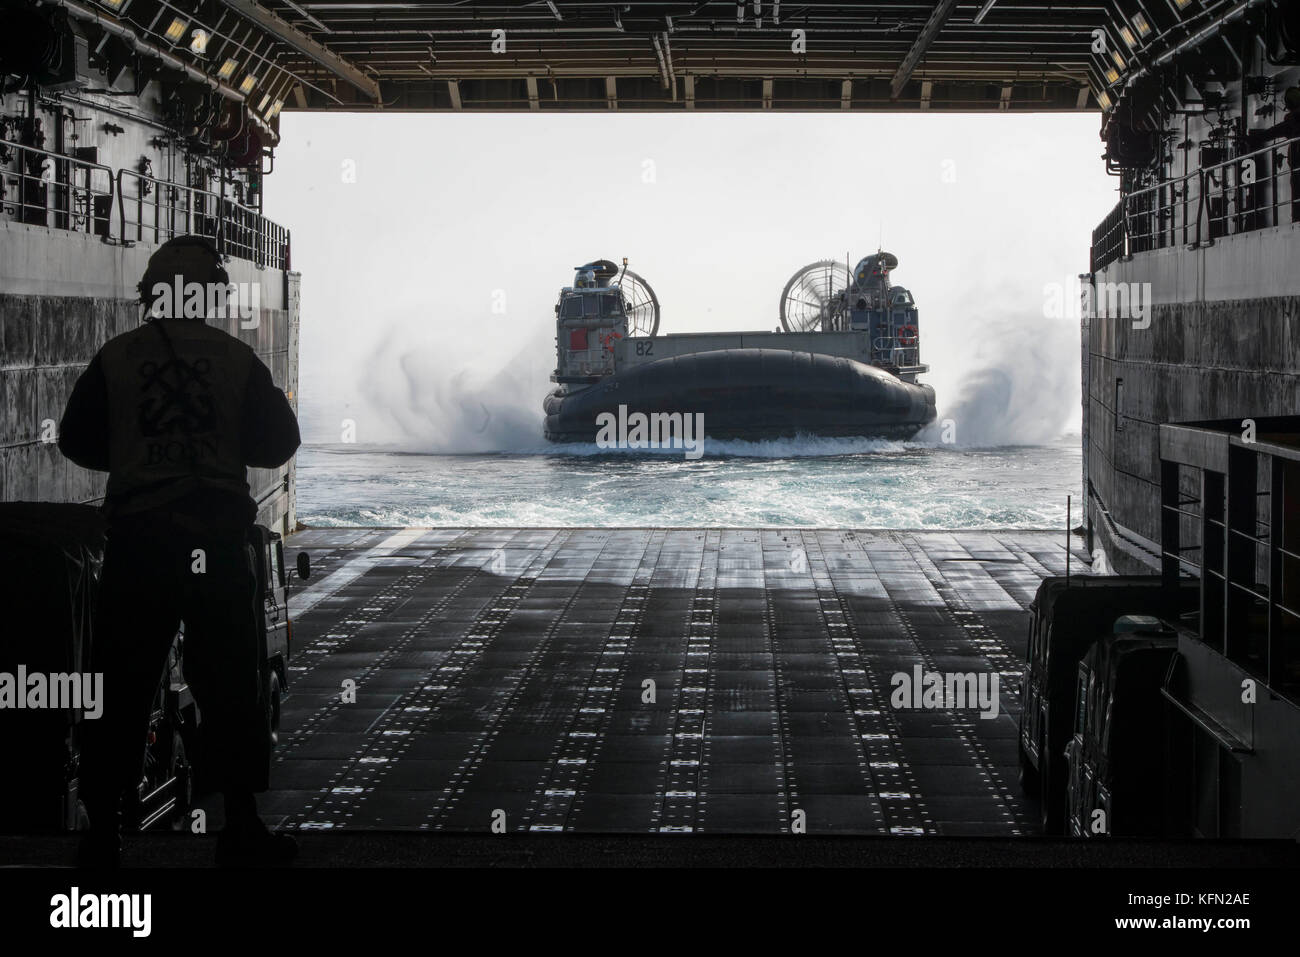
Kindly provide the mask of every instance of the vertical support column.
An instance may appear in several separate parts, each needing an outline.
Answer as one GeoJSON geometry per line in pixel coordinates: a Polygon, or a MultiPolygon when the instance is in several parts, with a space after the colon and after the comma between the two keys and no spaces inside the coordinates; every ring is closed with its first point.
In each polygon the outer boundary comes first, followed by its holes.
{"type": "Polygon", "coordinates": [[[1229,658],[1240,662],[1249,650],[1251,630],[1250,619],[1256,583],[1256,530],[1257,453],[1235,445],[1229,447],[1226,487],[1227,510],[1225,534],[1224,602],[1225,612],[1222,652],[1229,658]]]}
{"type": "Polygon", "coordinates": [[[1282,549],[1286,547],[1285,524],[1287,465],[1286,460],[1278,456],[1270,456],[1271,477],[1270,490],[1267,639],[1266,683],[1271,686],[1282,679],[1285,666],[1282,627],[1278,606],[1284,598],[1282,549]]]}
{"type": "MultiPolygon", "coordinates": [[[[287,346],[285,390],[295,414],[299,413],[300,406],[298,394],[299,382],[299,337],[300,315],[300,273],[285,271],[285,306],[287,318],[287,346]]],[[[287,535],[296,528],[296,455],[286,466],[286,483],[287,497],[282,534],[287,535]]]]}
{"type": "Polygon", "coordinates": [[[1162,585],[1172,600],[1178,585],[1180,573],[1181,537],[1179,506],[1180,498],[1178,462],[1161,461],[1161,563],[1162,585]]]}
{"type": "Polygon", "coordinates": [[[1081,463],[1082,515],[1088,530],[1088,554],[1092,555],[1092,515],[1093,497],[1089,474],[1089,462],[1091,454],[1091,435],[1089,426],[1091,397],[1090,377],[1091,334],[1090,311],[1085,300],[1085,284],[1091,288],[1093,278],[1090,274],[1079,274],[1081,338],[1081,463]]]}
{"type": "Polygon", "coordinates": [[[1202,551],[1200,605],[1200,628],[1202,641],[1215,650],[1223,651],[1224,613],[1224,559],[1226,526],[1225,517],[1225,475],[1207,469],[1202,469],[1202,526],[1201,533],[1202,551]]]}

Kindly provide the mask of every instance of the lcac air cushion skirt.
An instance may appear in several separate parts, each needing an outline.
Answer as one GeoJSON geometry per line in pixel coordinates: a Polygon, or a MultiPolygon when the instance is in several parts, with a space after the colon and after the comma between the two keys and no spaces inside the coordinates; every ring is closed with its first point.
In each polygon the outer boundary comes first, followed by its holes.
{"type": "Polygon", "coordinates": [[[936,417],[934,389],[927,385],[904,382],[887,371],[849,358],[773,349],[727,349],[663,358],[610,376],[590,386],[554,392],[545,399],[545,437],[556,442],[594,442],[607,413],[617,421],[620,415],[666,413],[703,417],[704,432],[710,438],[766,439],[801,434],[909,438],[936,417]]]}

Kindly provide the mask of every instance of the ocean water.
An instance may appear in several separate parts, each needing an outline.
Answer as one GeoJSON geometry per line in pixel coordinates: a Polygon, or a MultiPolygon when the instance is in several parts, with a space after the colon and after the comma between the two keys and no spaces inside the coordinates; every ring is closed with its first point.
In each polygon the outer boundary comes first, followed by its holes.
{"type": "Polygon", "coordinates": [[[306,526],[556,526],[797,527],[924,529],[1066,528],[1066,496],[1073,496],[1073,521],[1079,523],[1081,454],[1078,436],[1038,445],[962,448],[939,444],[860,439],[803,438],[762,442],[707,441],[703,458],[688,461],[680,450],[608,451],[589,445],[549,445],[485,454],[428,454],[410,450],[358,445],[305,445],[298,454],[298,518],[306,526]]]}

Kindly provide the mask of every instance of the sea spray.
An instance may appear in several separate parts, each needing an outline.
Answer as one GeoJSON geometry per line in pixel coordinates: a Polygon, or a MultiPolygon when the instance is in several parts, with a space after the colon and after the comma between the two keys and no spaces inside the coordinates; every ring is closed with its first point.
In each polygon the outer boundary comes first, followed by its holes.
{"type": "Polygon", "coordinates": [[[461,453],[508,451],[538,444],[543,416],[540,402],[549,385],[548,378],[553,353],[542,329],[529,341],[503,349],[494,342],[480,352],[469,351],[449,341],[423,339],[411,344],[399,335],[382,336],[362,365],[356,385],[361,415],[370,428],[361,432],[358,442],[422,452],[461,453]]]}
{"type": "MultiPolygon", "coordinates": [[[[480,344],[467,344],[462,331],[420,328],[410,320],[376,328],[372,347],[362,356],[353,379],[331,382],[331,390],[305,388],[304,431],[306,441],[322,445],[349,444],[431,453],[550,452],[566,454],[650,454],[655,450],[601,450],[594,443],[553,445],[542,439],[542,400],[555,385],[548,380],[555,361],[550,326],[539,322],[523,337],[502,329],[480,344]],[[354,422],[353,433],[343,438],[340,422],[354,422]]],[[[801,436],[759,441],[709,439],[709,454],[769,458],[856,454],[916,446],[979,448],[1050,443],[1079,425],[1078,325],[1067,320],[1053,320],[1018,309],[1014,313],[972,312],[961,324],[943,323],[943,334],[925,340],[924,359],[933,367],[920,380],[935,385],[939,413],[936,421],[908,442],[886,442],[878,439],[801,436]]]]}
{"type": "Polygon", "coordinates": [[[934,357],[927,357],[937,370],[924,380],[935,382],[938,413],[937,420],[916,436],[916,441],[927,444],[948,444],[964,448],[1041,445],[1057,441],[1066,431],[1077,430],[1080,413],[1079,327],[1068,321],[1001,315],[972,318],[966,340],[955,346],[947,355],[961,357],[959,364],[945,357],[941,374],[934,357]]]}

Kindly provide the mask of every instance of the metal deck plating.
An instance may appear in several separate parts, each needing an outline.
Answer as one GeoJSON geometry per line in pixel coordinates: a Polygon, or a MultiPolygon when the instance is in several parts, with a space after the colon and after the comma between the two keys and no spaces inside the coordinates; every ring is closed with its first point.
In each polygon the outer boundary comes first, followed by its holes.
{"type": "Polygon", "coordinates": [[[290,550],[310,550],[317,571],[311,584],[291,596],[295,650],[271,791],[261,803],[269,822],[303,830],[378,829],[466,832],[602,832],[789,833],[799,811],[809,834],[1004,835],[1033,834],[1035,813],[1016,786],[1016,726],[1027,607],[1041,578],[1065,570],[1064,533],[1031,531],[955,532],[687,529],[349,529],[310,529],[289,539],[290,550]],[[919,665],[927,671],[1000,674],[1000,714],[987,720],[974,710],[895,710],[890,704],[890,677],[919,665]]]}

